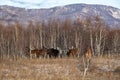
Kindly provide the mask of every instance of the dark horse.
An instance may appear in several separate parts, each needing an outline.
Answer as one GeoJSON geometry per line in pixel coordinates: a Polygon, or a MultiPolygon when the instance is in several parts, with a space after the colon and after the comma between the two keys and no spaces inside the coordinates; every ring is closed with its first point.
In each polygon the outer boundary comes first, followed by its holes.
{"type": "Polygon", "coordinates": [[[52,48],[51,48],[47,50],[47,54],[50,58],[54,57],[52,58],[57,58],[59,55],[59,50],[52,48]]]}

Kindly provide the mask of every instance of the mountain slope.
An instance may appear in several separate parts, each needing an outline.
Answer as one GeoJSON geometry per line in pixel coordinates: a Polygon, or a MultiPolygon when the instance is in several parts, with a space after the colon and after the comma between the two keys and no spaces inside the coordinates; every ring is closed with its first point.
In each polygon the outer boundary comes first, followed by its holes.
{"type": "Polygon", "coordinates": [[[115,8],[110,6],[100,5],[96,5],[80,4],[71,4],[73,5],[69,5],[57,7],[45,9],[28,9],[20,8],[9,6],[0,6],[0,22],[7,23],[14,23],[15,21],[19,21],[21,23],[27,23],[31,20],[37,22],[44,20],[48,20],[49,18],[56,19],[54,18],[64,19],[69,18],[74,20],[75,19],[77,18],[75,17],[80,17],[82,19],[86,17],[98,15],[103,19],[106,23],[107,24],[111,26],[120,25],[120,9],[115,8]]]}

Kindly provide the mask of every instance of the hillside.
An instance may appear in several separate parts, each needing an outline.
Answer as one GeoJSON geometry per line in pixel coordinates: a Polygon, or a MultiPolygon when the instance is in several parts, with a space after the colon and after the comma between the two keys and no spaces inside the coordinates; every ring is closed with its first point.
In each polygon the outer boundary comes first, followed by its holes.
{"type": "Polygon", "coordinates": [[[51,19],[55,19],[59,18],[59,19],[63,20],[67,18],[74,20],[79,17],[79,18],[84,19],[87,17],[92,17],[96,15],[99,15],[101,19],[103,19],[106,23],[107,24],[111,26],[113,26],[120,25],[120,9],[115,8],[110,6],[100,5],[96,5],[80,4],[71,4],[73,5],[69,5],[56,7],[45,9],[27,9],[15,7],[4,5],[5,6],[0,6],[0,22],[5,23],[13,23],[17,21],[21,22],[19,23],[23,23],[25,24],[32,20],[32,21],[37,22],[39,22],[45,20],[51,19]]]}

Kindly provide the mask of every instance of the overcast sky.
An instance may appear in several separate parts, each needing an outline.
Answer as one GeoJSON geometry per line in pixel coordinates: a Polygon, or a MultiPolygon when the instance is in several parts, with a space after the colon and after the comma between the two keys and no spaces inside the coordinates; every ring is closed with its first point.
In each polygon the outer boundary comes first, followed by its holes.
{"type": "Polygon", "coordinates": [[[0,0],[0,5],[7,5],[19,7],[26,8],[48,8],[56,6],[61,6],[69,4],[79,3],[94,4],[99,4],[111,6],[115,7],[120,9],[120,0],[0,0]]]}

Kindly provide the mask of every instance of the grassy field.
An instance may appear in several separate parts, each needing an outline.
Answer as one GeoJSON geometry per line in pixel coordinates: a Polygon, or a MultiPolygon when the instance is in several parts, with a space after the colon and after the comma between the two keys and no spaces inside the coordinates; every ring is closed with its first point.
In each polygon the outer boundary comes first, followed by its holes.
{"type": "MultiPolygon", "coordinates": [[[[83,58],[82,57],[80,58],[66,58],[48,59],[16,59],[18,60],[4,59],[0,60],[0,80],[82,80],[83,76],[84,70],[83,58]]],[[[88,69],[87,73],[85,77],[85,80],[120,80],[120,55],[115,55],[117,56],[107,57],[93,57],[91,61],[91,63],[88,69]]]]}

